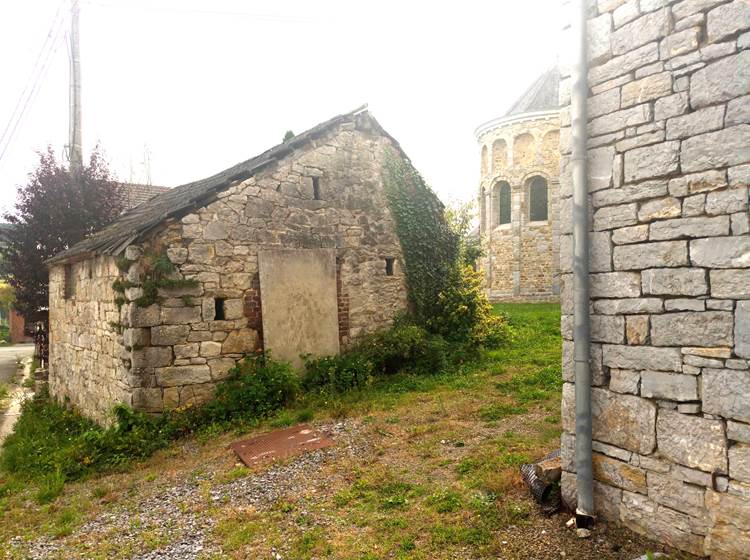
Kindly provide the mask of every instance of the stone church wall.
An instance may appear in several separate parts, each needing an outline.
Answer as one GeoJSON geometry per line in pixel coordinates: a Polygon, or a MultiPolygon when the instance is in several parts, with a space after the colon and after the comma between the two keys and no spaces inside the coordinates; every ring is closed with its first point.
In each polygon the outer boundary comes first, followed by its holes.
{"type": "MultiPolygon", "coordinates": [[[[750,173],[750,4],[745,0],[601,0],[589,2],[589,160],[592,339],[595,503],[598,515],[690,553],[723,560],[750,559],[750,236],[748,232],[748,188],[750,173]]],[[[572,355],[571,194],[570,162],[571,144],[570,112],[562,111],[561,147],[562,159],[560,210],[564,372],[563,407],[563,493],[568,503],[575,504],[574,425],[575,421],[572,355]]],[[[561,82],[561,105],[570,104],[570,78],[561,82]]]]}
{"type": "Polygon", "coordinates": [[[559,252],[558,194],[559,190],[559,116],[553,111],[541,116],[516,118],[487,132],[481,137],[483,160],[479,198],[481,219],[480,232],[485,255],[479,265],[485,272],[486,291],[492,301],[519,299],[524,300],[557,299],[559,292],[558,270],[559,252]],[[529,183],[536,176],[543,177],[548,183],[548,218],[542,221],[531,221],[529,211],[529,183]],[[510,223],[500,224],[498,188],[503,183],[509,184],[511,191],[510,223]]]}
{"type": "MultiPolygon", "coordinates": [[[[406,309],[406,292],[400,247],[383,189],[381,174],[385,150],[393,146],[386,137],[347,123],[275,165],[219,193],[216,200],[157,230],[146,244],[126,248],[125,257],[133,261],[124,277],[137,286],[125,290],[125,302],[118,317],[122,325],[122,335],[108,334],[116,358],[101,362],[88,374],[52,365],[51,378],[69,376],[67,383],[55,381],[55,395],[83,393],[76,402],[84,411],[101,419],[115,400],[152,413],[203,402],[209,399],[217,382],[224,378],[234,363],[246,353],[263,349],[262,291],[259,280],[258,251],[265,249],[332,248],[336,253],[339,340],[343,347],[364,333],[389,325],[396,313],[406,309]],[[182,278],[197,280],[198,286],[161,291],[161,302],[142,308],[132,302],[143,293],[139,285],[144,279],[145,259],[154,254],[166,254],[182,278]],[[224,320],[216,319],[216,298],[223,299],[224,320]],[[396,258],[393,276],[386,275],[386,258],[396,258]],[[113,386],[122,387],[111,399],[98,399],[113,386]],[[99,380],[93,385],[76,378],[85,375],[99,380]]],[[[97,281],[101,291],[112,301],[111,284],[117,275],[111,264],[106,276],[97,281]]],[[[61,320],[56,323],[57,336],[64,340],[74,336],[70,325],[61,320]]],[[[58,291],[63,267],[57,267],[51,272],[58,291]]],[[[99,333],[81,326],[81,335],[94,340],[99,333]]],[[[81,313],[72,307],[65,312],[81,313]]]]}

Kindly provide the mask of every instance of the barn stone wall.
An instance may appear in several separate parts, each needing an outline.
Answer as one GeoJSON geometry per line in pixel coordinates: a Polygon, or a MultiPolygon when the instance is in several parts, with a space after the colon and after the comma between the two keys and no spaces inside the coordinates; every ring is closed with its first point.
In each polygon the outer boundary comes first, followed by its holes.
{"type": "Polygon", "coordinates": [[[102,256],[64,266],[55,266],[50,270],[49,283],[49,317],[50,329],[49,352],[49,388],[51,393],[61,399],[68,399],[75,407],[103,420],[113,405],[119,402],[130,402],[131,389],[119,325],[120,315],[115,299],[117,295],[111,286],[120,274],[113,257],[102,256]],[[74,288],[74,293],[68,298],[65,293],[66,273],[69,285],[74,288]]]}
{"type": "Polygon", "coordinates": [[[542,115],[518,116],[483,133],[479,138],[482,156],[482,173],[478,197],[480,210],[480,236],[485,255],[480,261],[480,268],[484,271],[487,294],[492,301],[557,299],[559,292],[558,270],[559,252],[558,194],[559,190],[559,116],[555,110],[542,115]],[[548,219],[543,221],[531,221],[529,211],[529,187],[532,177],[542,176],[548,183],[548,219]],[[503,183],[509,184],[511,189],[510,223],[500,224],[498,188],[503,183]]]}
{"type": "MultiPolygon", "coordinates": [[[[595,504],[598,514],[689,553],[725,560],[750,558],[750,236],[748,232],[748,184],[750,177],[750,4],[746,0],[601,0],[589,2],[589,160],[592,339],[595,504]]],[[[561,114],[561,247],[564,379],[563,402],[563,492],[568,503],[575,503],[574,425],[575,421],[572,357],[571,194],[570,162],[571,144],[570,111],[561,114]]],[[[569,106],[570,78],[561,83],[561,105],[569,106]]]]}
{"type": "MultiPolygon", "coordinates": [[[[346,123],[268,169],[219,193],[215,201],[165,225],[143,244],[127,247],[125,257],[133,262],[122,278],[136,285],[125,290],[125,302],[118,316],[123,328],[119,338],[107,330],[107,335],[122,352],[117,358],[99,363],[84,375],[65,358],[51,367],[51,378],[65,374],[76,379],[54,393],[58,395],[84,393],[76,403],[88,414],[101,419],[114,400],[124,402],[151,413],[208,401],[216,385],[243,354],[262,349],[262,292],[259,280],[258,251],[266,249],[331,248],[336,254],[339,343],[345,346],[364,333],[389,325],[395,315],[406,308],[406,292],[401,250],[383,190],[381,174],[385,151],[393,147],[389,138],[356,123],[346,123]],[[141,295],[146,261],[153,254],[165,254],[176,267],[178,277],[197,280],[198,286],[160,291],[161,302],[142,308],[134,302],[141,295]],[[224,320],[215,319],[215,298],[224,298],[224,320]],[[99,401],[98,397],[113,386],[122,387],[112,399],[99,401]],[[386,275],[385,257],[396,257],[393,276],[386,275]],[[90,385],[76,378],[85,375],[101,380],[90,385]],[[313,177],[321,197],[314,199],[313,177]]],[[[112,302],[111,285],[116,276],[111,268],[98,284],[112,302]]],[[[56,323],[57,337],[68,339],[71,327],[62,320],[56,323]]],[[[87,337],[95,340],[100,333],[81,327],[87,337]]],[[[52,272],[59,285],[60,266],[52,272]]],[[[65,312],[79,312],[72,307],[65,312]]]]}

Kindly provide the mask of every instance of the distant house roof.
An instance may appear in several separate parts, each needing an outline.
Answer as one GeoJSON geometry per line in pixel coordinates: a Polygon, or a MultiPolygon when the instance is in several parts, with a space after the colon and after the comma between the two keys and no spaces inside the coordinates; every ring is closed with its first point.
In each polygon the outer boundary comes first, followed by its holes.
{"type": "Polygon", "coordinates": [[[482,124],[475,130],[475,136],[479,139],[485,133],[509,122],[524,118],[524,115],[532,116],[533,114],[559,110],[559,90],[560,76],[558,67],[553,67],[548,70],[538,77],[534,82],[511,106],[501,117],[493,119],[482,124]]]}
{"type": "Polygon", "coordinates": [[[168,191],[170,187],[129,183],[123,183],[122,185],[125,197],[125,211],[130,210],[159,194],[168,191]]]}
{"type": "Polygon", "coordinates": [[[540,76],[510,108],[502,117],[507,117],[526,113],[549,110],[555,110],[559,108],[559,88],[560,76],[558,67],[553,67],[540,76]]]}
{"type": "Polygon", "coordinates": [[[218,193],[226,189],[234,182],[246,180],[263,169],[276,162],[342,123],[352,122],[361,115],[368,118],[373,129],[390,138],[396,148],[400,150],[399,144],[387,134],[363,106],[349,113],[343,114],[317,125],[309,130],[250,159],[235,165],[210,177],[169,189],[150,199],[148,204],[143,204],[134,208],[108,226],[48,260],[46,264],[53,264],[73,259],[83,258],[92,254],[104,254],[117,255],[129,245],[142,238],[169,218],[178,218],[211,202],[218,193]]]}

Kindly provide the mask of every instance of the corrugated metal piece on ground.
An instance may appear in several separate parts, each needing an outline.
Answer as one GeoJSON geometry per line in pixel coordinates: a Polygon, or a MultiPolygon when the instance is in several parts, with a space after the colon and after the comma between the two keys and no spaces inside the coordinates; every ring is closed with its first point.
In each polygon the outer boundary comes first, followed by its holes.
{"type": "Polygon", "coordinates": [[[306,424],[302,424],[288,428],[271,432],[245,440],[238,441],[230,445],[231,450],[235,451],[244,464],[248,466],[253,466],[263,462],[267,462],[291,457],[315,450],[325,448],[334,444],[333,440],[306,424]]]}

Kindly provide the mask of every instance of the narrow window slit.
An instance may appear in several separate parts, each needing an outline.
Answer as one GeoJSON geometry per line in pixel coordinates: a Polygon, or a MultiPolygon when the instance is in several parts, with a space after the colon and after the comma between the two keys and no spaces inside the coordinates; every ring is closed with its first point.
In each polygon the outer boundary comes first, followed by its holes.
{"type": "Polygon", "coordinates": [[[313,198],[316,200],[320,200],[321,198],[320,187],[320,181],[319,177],[312,177],[313,194],[313,198]]]}
{"type": "Polygon", "coordinates": [[[215,298],[215,314],[214,319],[218,321],[219,320],[225,320],[225,298],[215,298]]]}
{"type": "Polygon", "coordinates": [[[393,276],[394,274],[394,264],[395,258],[393,257],[386,257],[385,260],[386,268],[385,266],[386,275],[389,276],[393,276]]]}

